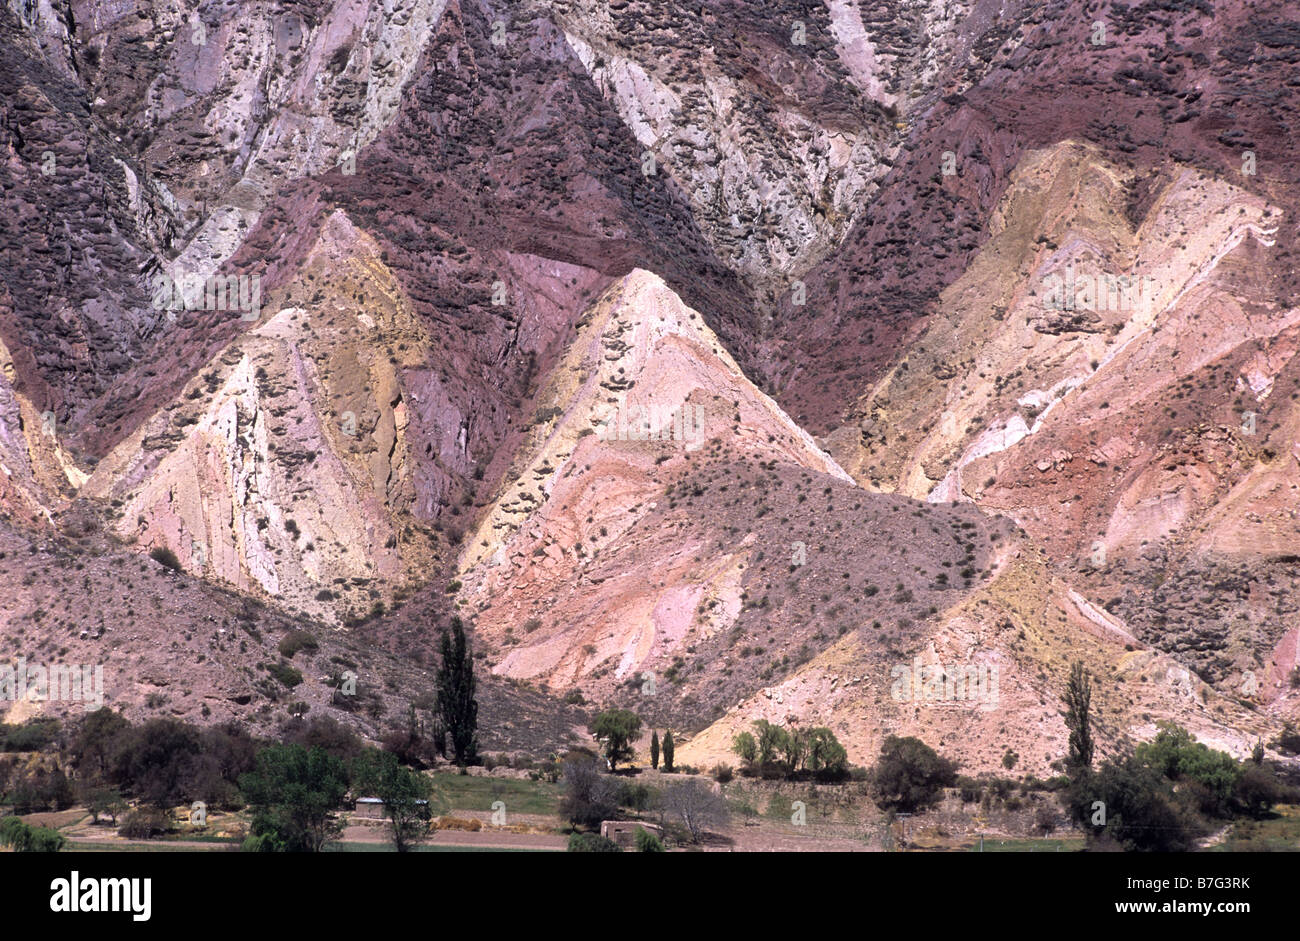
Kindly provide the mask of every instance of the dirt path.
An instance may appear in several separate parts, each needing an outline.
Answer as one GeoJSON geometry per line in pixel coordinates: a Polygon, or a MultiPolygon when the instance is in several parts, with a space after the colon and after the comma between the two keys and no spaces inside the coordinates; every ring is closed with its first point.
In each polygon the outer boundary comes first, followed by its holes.
{"type": "MultiPolygon", "coordinates": [[[[480,847],[484,849],[519,849],[564,851],[567,847],[567,838],[561,835],[501,832],[486,828],[478,832],[450,830],[434,831],[424,845],[448,845],[480,847]]],[[[389,842],[389,832],[387,827],[371,825],[355,825],[346,827],[341,838],[345,842],[380,844],[389,842]]]]}

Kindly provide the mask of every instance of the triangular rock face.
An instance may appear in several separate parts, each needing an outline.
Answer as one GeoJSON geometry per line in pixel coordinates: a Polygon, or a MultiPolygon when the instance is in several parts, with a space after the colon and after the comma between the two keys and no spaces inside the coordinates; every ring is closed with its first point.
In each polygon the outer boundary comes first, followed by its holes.
{"type": "MultiPolygon", "coordinates": [[[[657,275],[637,269],[623,279],[578,320],[578,335],[537,398],[539,408],[509,476],[513,477],[462,556],[462,568],[471,568],[490,555],[498,562],[505,557],[506,544],[533,510],[555,505],[556,489],[568,490],[592,480],[603,460],[620,468],[620,477],[636,478],[646,494],[659,489],[652,481],[677,470],[686,456],[721,441],[734,456],[798,465],[849,482],[849,476],[767,396],[748,380],[697,311],[688,308],[657,275]]],[[[613,508],[626,526],[626,509],[613,508]]]]}
{"type": "MultiPolygon", "coordinates": [[[[1048,704],[1071,659],[1085,659],[1100,674],[1155,671],[1162,678],[1136,699],[1150,715],[1172,715],[1235,747],[1248,747],[1223,722],[1197,722],[1165,677],[1178,663],[1149,650],[1133,663],[1134,641],[1119,622],[1099,626],[1005,520],[988,519],[972,506],[923,504],[862,489],[740,371],[699,317],[653,274],[635,270],[582,315],[576,339],[537,400],[542,404],[508,483],[463,552],[456,602],[488,646],[495,673],[597,701],[631,703],[644,717],[690,731],[723,718],[682,751],[694,760],[726,760],[732,735],[755,718],[832,728],[857,761],[870,761],[886,729],[905,728],[931,742],[962,735],[967,761],[992,770],[1014,738],[1029,766],[1047,774],[1056,734],[1032,738],[1055,713],[1048,704]],[[1000,702],[936,703],[893,697],[900,667],[910,676],[916,656],[926,665],[1002,674],[1000,702]],[[1029,613],[1058,608],[1061,625],[1042,630],[1029,613]],[[1010,715],[1026,736],[1007,735],[1010,715]]],[[[1109,745],[1128,727],[1132,703],[1119,696],[1110,704],[1109,745]]]]}
{"type": "MultiPolygon", "coordinates": [[[[667,536],[663,515],[674,498],[698,490],[702,468],[724,461],[797,471],[847,485],[850,479],[778,406],[747,380],[696,311],[690,309],[655,275],[637,269],[614,287],[580,318],[577,337],[541,396],[529,442],[522,448],[504,490],[462,553],[463,603],[477,613],[477,630],[495,642],[506,642],[508,632],[529,634],[498,663],[496,671],[518,677],[543,677],[558,689],[585,683],[594,669],[618,650],[618,663],[607,675],[621,681],[638,671],[652,648],[664,653],[663,631],[682,640],[706,585],[716,581],[726,597],[717,602],[735,618],[740,581],[734,568],[748,552],[755,535],[741,533],[723,556],[692,576],[699,547],[667,536]],[[623,575],[612,577],[610,565],[631,565],[623,575]],[[642,579],[651,570],[659,573],[653,584],[642,579]],[[556,605],[555,593],[566,594],[565,603],[556,605]]],[[[702,534],[715,524],[697,519],[702,534]]]]}
{"type": "Polygon", "coordinates": [[[16,384],[17,372],[8,348],[0,341],[0,513],[13,520],[43,529],[52,522],[52,512],[61,506],[67,495],[85,478],[61,447],[59,426],[53,411],[42,412],[16,384]]]}
{"type": "Polygon", "coordinates": [[[423,524],[437,482],[412,459],[413,449],[440,444],[436,384],[419,381],[429,339],[370,241],[337,212],[322,229],[320,240],[282,296],[305,306],[286,306],[231,344],[187,385],[183,392],[101,462],[85,488],[85,495],[117,504],[116,531],[146,547],[171,548],[187,571],[265,593],[311,613],[344,621],[367,614],[376,602],[388,602],[407,580],[427,573],[432,539],[423,524]]]}

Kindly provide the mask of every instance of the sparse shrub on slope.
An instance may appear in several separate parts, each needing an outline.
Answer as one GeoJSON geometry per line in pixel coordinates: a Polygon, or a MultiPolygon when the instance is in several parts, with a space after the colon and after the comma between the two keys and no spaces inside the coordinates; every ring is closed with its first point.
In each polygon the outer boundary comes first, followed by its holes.
{"type": "Polygon", "coordinates": [[[157,546],[150,550],[150,556],[153,560],[170,569],[178,572],[182,571],[181,563],[173,550],[165,546],[157,546]]]}
{"type": "Polygon", "coordinates": [[[319,647],[319,643],[313,634],[304,630],[292,630],[281,639],[278,649],[281,655],[287,659],[292,659],[297,652],[304,650],[314,653],[319,647]]]}

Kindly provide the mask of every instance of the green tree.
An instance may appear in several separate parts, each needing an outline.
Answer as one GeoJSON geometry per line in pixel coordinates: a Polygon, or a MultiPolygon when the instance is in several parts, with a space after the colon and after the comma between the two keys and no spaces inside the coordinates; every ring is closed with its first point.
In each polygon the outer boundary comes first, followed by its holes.
{"type": "Polygon", "coordinates": [[[629,761],[635,756],[631,743],[640,732],[642,723],[640,718],[629,710],[616,709],[602,712],[596,718],[590,728],[590,732],[602,745],[604,755],[608,762],[610,770],[614,771],[620,761],[629,761]]]}
{"type": "Polygon", "coordinates": [[[374,795],[383,801],[385,815],[392,824],[391,839],[397,852],[407,852],[428,838],[428,825],[432,815],[430,805],[432,785],[427,777],[401,764],[396,755],[390,752],[373,751],[359,761],[354,787],[374,795]]]}
{"type": "Polygon", "coordinates": [[[116,826],[118,816],[126,811],[128,806],[121,794],[116,788],[95,788],[88,793],[86,800],[87,808],[92,814],[93,823],[98,823],[100,814],[109,815],[112,825],[116,826]]]}
{"type": "Polygon", "coordinates": [[[805,764],[807,758],[809,745],[806,731],[795,728],[785,731],[781,744],[781,752],[791,775],[797,774],[805,764]]]}
{"type": "Polygon", "coordinates": [[[848,760],[847,751],[828,727],[814,727],[807,732],[808,749],[807,756],[807,768],[823,780],[836,780],[848,775],[848,760]]]}
{"type": "Polygon", "coordinates": [[[1181,810],[1171,782],[1157,768],[1131,755],[1107,761],[1095,773],[1084,769],[1073,780],[1065,793],[1071,815],[1083,828],[1090,842],[1108,840],[1129,851],[1183,852],[1192,849],[1200,830],[1193,816],[1181,810]]]}
{"type": "Polygon", "coordinates": [[[917,738],[888,736],[883,743],[881,753],[872,773],[872,783],[876,802],[881,808],[905,812],[912,812],[930,805],[940,796],[942,788],[955,785],[956,778],[956,764],[938,755],[933,749],[917,738]]]}
{"type": "Polygon", "coordinates": [[[761,766],[770,764],[784,747],[787,737],[785,730],[765,719],[759,719],[752,723],[756,731],[757,763],[761,766]]]}
{"type": "Polygon", "coordinates": [[[240,788],[253,810],[251,834],[254,838],[247,848],[265,851],[318,852],[342,832],[336,813],[348,789],[348,777],[342,760],[318,747],[307,749],[300,745],[272,745],[258,754],[253,771],[239,776],[240,788]]]}
{"type": "Polygon", "coordinates": [[[454,616],[451,621],[452,631],[450,635],[444,630],[441,636],[441,664],[438,675],[438,713],[450,742],[456,764],[463,768],[477,760],[477,723],[478,707],[472,657],[461,620],[454,616]]]}
{"type": "Polygon", "coordinates": [[[190,778],[192,769],[202,750],[199,729],[176,719],[162,717],[125,730],[115,737],[110,769],[112,780],[145,801],[160,807],[173,806],[191,799],[190,778]]]}
{"type": "Polygon", "coordinates": [[[757,744],[753,735],[748,732],[740,732],[732,738],[732,751],[748,765],[753,765],[757,756],[757,744]]]}
{"type": "Polygon", "coordinates": [[[82,718],[78,726],[71,745],[72,763],[82,774],[100,779],[107,775],[116,737],[130,728],[130,722],[107,707],[102,707],[82,718]]]}
{"type": "Polygon", "coordinates": [[[1237,761],[1226,753],[1209,749],[1206,745],[1197,742],[1190,732],[1171,722],[1160,722],[1158,735],[1152,742],[1139,745],[1134,753],[1137,761],[1151,766],[1172,781],[1194,782],[1201,808],[1204,812],[1221,817],[1226,815],[1241,771],[1237,761]]]}
{"type": "Polygon", "coordinates": [[[667,729],[663,741],[663,755],[664,771],[671,774],[674,770],[674,744],[671,731],[667,729]]]}
{"type": "Polygon", "coordinates": [[[657,731],[652,731],[652,736],[650,744],[650,751],[652,768],[657,770],[659,766],[660,752],[660,744],[657,731]]]}
{"type": "Polygon", "coordinates": [[[1074,774],[1092,767],[1094,748],[1090,727],[1091,681],[1081,661],[1076,661],[1073,665],[1063,698],[1066,708],[1064,718],[1069,734],[1068,743],[1067,768],[1074,774]]]}

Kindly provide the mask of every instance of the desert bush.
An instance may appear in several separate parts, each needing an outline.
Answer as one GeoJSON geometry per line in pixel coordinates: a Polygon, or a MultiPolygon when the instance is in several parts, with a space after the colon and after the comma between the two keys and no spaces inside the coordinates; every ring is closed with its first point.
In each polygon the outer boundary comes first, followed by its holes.
{"type": "Polygon", "coordinates": [[[963,804],[979,802],[983,792],[983,786],[978,780],[967,776],[959,776],[956,780],[956,786],[959,790],[959,795],[963,804]]]}
{"type": "Polygon", "coordinates": [[[692,841],[697,843],[704,832],[724,826],[729,816],[729,810],[723,797],[713,791],[712,787],[702,781],[693,778],[671,784],[665,789],[662,800],[665,811],[677,816],[690,833],[692,841]]]}
{"type": "Polygon", "coordinates": [[[1057,819],[1050,806],[1046,804],[1042,804],[1036,809],[1034,822],[1036,830],[1041,834],[1044,835],[1052,831],[1056,827],[1057,819]]]}
{"type": "Polygon", "coordinates": [[[331,717],[316,717],[304,723],[297,723],[286,729],[283,736],[286,744],[298,744],[308,749],[318,747],[330,754],[349,763],[359,756],[364,749],[364,744],[355,733],[331,717]]]}
{"type": "Polygon", "coordinates": [[[618,806],[639,812],[645,810],[650,806],[652,796],[651,789],[646,785],[624,780],[618,786],[616,799],[618,806]]]}
{"type": "Polygon", "coordinates": [[[151,839],[168,831],[171,826],[170,816],[158,807],[142,806],[129,812],[119,830],[119,835],[131,839],[151,839]]]}
{"type": "Polygon", "coordinates": [[[288,688],[292,688],[302,683],[303,679],[301,672],[286,664],[274,663],[267,663],[266,668],[267,672],[283,685],[288,688]]]}
{"type": "Polygon", "coordinates": [[[157,546],[150,550],[149,554],[152,559],[167,568],[178,572],[182,571],[181,563],[173,550],[165,546],[157,546]]]}
{"type": "Polygon", "coordinates": [[[1275,743],[1276,747],[1286,755],[1300,755],[1300,732],[1291,723],[1286,722],[1275,743]]]}
{"type": "Polygon", "coordinates": [[[295,629],[286,634],[281,640],[278,646],[280,654],[287,659],[292,659],[295,654],[302,650],[313,652],[319,648],[319,641],[308,631],[295,629]]]}

